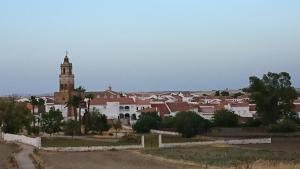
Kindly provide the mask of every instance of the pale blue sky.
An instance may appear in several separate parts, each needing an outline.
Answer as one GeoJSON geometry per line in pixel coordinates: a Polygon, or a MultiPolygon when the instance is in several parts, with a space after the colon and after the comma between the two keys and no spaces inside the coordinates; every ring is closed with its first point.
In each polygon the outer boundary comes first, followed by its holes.
{"type": "Polygon", "coordinates": [[[73,64],[76,77],[76,85],[83,85],[89,90],[103,90],[110,84],[118,91],[187,90],[198,90],[236,88],[241,88],[248,85],[248,76],[253,75],[260,76],[268,71],[278,72],[283,71],[289,72],[292,76],[295,86],[300,86],[300,0],[166,0],[151,0],[147,1],[135,0],[53,0],[49,1],[33,0],[20,1],[14,0],[0,0],[0,77],[1,81],[0,94],[23,93],[50,93],[58,89],[59,64],[63,61],[65,50],[69,51],[70,59],[73,64]]]}

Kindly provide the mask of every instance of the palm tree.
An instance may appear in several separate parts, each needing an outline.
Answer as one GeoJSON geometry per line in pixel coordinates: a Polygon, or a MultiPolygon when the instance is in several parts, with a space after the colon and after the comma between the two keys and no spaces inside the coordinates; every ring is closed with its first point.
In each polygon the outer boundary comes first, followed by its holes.
{"type": "MultiPolygon", "coordinates": [[[[45,100],[41,98],[40,98],[37,100],[38,112],[40,118],[42,116],[40,115],[42,106],[44,106],[45,102],[45,100]]],[[[38,118],[38,123],[39,125],[40,121],[38,118]]]]}
{"type": "Polygon", "coordinates": [[[79,108],[80,104],[80,97],[78,96],[71,96],[67,102],[66,103],[66,107],[70,108],[74,111],[73,112],[75,118],[75,121],[77,121],[77,108],[79,108]]]}
{"type": "Polygon", "coordinates": [[[33,125],[35,128],[35,121],[36,123],[35,116],[35,111],[34,113],[35,109],[35,106],[37,106],[39,102],[38,101],[36,97],[37,96],[31,96],[29,100],[29,102],[32,106],[33,121],[33,125]]]}
{"type": "Polygon", "coordinates": [[[90,105],[91,101],[94,97],[95,96],[91,93],[87,93],[85,96],[85,97],[87,100],[87,108],[86,110],[84,123],[85,129],[85,134],[87,134],[89,129],[88,130],[89,126],[89,123],[91,115],[90,112],[90,105]]]}
{"type": "Polygon", "coordinates": [[[84,99],[84,95],[85,91],[86,91],[84,87],[80,86],[74,90],[77,91],[79,94],[79,122],[80,134],[81,132],[81,127],[82,123],[81,112],[82,105],[85,104],[84,99]]]}
{"type": "Polygon", "coordinates": [[[90,93],[87,93],[85,96],[85,98],[89,99],[87,101],[87,111],[89,114],[90,110],[90,103],[93,98],[94,100],[94,94],[90,93]]]}

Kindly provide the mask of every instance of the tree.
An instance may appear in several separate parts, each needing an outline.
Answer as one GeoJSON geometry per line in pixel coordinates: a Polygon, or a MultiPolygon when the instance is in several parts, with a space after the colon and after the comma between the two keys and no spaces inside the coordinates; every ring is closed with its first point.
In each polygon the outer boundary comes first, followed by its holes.
{"type": "Polygon", "coordinates": [[[35,108],[39,103],[39,102],[36,97],[37,96],[31,96],[29,100],[29,102],[32,106],[33,121],[33,125],[34,127],[36,122],[35,115],[35,108]]]}
{"type": "Polygon", "coordinates": [[[194,112],[189,111],[187,112],[178,112],[174,118],[174,125],[176,129],[176,131],[181,133],[183,137],[185,137],[189,138],[198,134],[206,132],[210,127],[211,126],[209,121],[207,120],[206,120],[196,113],[194,112]]]}
{"type": "Polygon", "coordinates": [[[116,133],[116,138],[117,136],[118,130],[121,129],[122,129],[122,125],[120,120],[119,119],[115,121],[113,121],[113,128],[115,129],[116,133]]]}
{"type": "Polygon", "coordinates": [[[221,94],[223,96],[229,96],[230,95],[228,91],[222,91],[221,94]]]}
{"type": "Polygon", "coordinates": [[[41,127],[43,131],[49,134],[50,134],[50,136],[54,133],[56,133],[60,131],[61,129],[63,118],[62,112],[59,110],[58,109],[56,110],[53,108],[51,108],[49,112],[43,113],[41,117],[41,127]]]}
{"type": "MultiPolygon", "coordinates": [[[[37,100],[38,112],[40,118],[41,116],[41,114],[40,114],[42,110],[42,108],[45,104],[45,100],[41,98],[38,98],[37,100]]],[[[38,119],[38,124],[40,124],[40,119],[38,119]]],[[[42,113],[44,113],[43,111],[42,113]]],[[[43,110],[44,112],[44,109],[43,110]]]]}
{"type": "Polygon", "coordinates": [[[79,108],[81,100],[79,96],[71,96],[67,102],[66,103],[66,107],[71,108],[73,111],[73,113],[75,117],[75,121],[77,121],[78,118],[77,113],[77,108],[79,108]]]}
{"type": "Polygon", "coordinates": [[[94,100],[94,95],[91,93],[87,93],[85,96],[86,99],[87,97],[87,111],[90,112],[90,103],[93,98],[94,100]]]}
{"type": "Polygon", "coordinates": [[[261,79],[255,76],[249,78],[250,82],[250,86],[245,90],[251,94],[250,101],[256,105],[257,112],[262,121],[265,125],[277,123],[278,120],[284,117],[287,117],[290,112],[293,112],[294,105],[293,102],[297,97],[297,93],[291,82],[291,78],[289,74],[285,72],[275,73],[270,72],[263,75],[263,78],[261,79]]]}
{"type": "Polygon", "coordinates": [[[65,125],[64,129],[65,135],[69,135],[73,137],[74,136],[79,133],[78,132],[79,125],[78,121],[72,120],[68,120],[65,125]]]}
{"type": "Polygon", "coordinates": [[[238,98],[238,97],[243,95],[243,93],[239,92],[237,94],[236,92],[233,96],[233,98],[238,98]]]}
{"type": "Polygon", "coordinates": [[[91,113],[89,129],[95,131],[99,132],[101,135],[103,131],[108,131],[110,127],[108,124],[107,119],[107,117],[103,114],[99,113],[101,112],[94,111],[91,113]]]}
{"type": "Polygon", "coordinates": [[[162,120],[160,116],[159,116],[157,112],[150,112],[148,113],[141,113],[138,120],[136,122],[133,127],[134,130],[139,133],[147,133],[152,129],[158,129],[160,127],[162,120]]]}
{"type": "Polygon", "coordinates": [[[229,110],[223,109],[225,110],[220,110],[215,112],[214,114],[213,121],[214,126],[219,127],[234,127],[238,126],[239,122],[239,118],[238,115],[234,114],[234,112],[229,110]]]}
{"type": "Polygon", "coordinates": [[[84,116],[84,120],[83,120],[85,129],[85,133],[86,135],[89,129],[90,120],[91,116],[90,109],[90,105],[91,101],[94,97],[95,96],[91,93],[87,93],[85,96],[85,97],[87,100],[87,108],[84,116]]]}
{"type": "Polygon", "coordinates": [[[19,104],[21,103],[15,104],[13,102],[7,101],[2,101],[4,102],[0,102],[0,125],[3,132],[9,133],[16,134],[20,132],[20,130],[24,128],[29,129],[31,124],[33,121],[33,116],[30,111],[26,108],[24,104],[19,104]]]}
{"type": "Polygon", "coordinates": [[[84,99],[84,95],[85,91],[86,91],[84,87],[80,86],[74,90],[77,91],[79,94],[79,123],[80,133],[81,131],[81,127],[82,123],[81,112],[82,105],[83,105],[85,104],[84,99]]]}
{"type": "Polygon", "coordinates": [[[215,94],[215,96],[220,96],[220,91],[216,91],[215,94]]]}

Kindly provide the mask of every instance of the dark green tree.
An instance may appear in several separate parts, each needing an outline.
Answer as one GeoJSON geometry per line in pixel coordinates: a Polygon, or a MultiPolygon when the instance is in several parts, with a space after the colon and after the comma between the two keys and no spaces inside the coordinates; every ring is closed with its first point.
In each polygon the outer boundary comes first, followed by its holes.
{"type": "Polygon", "coordinates": [[[78,134],[78,131],[79,125],[78,121],[74,120],[68,120],[65,124],[64,129],[65,135],[69,135],[73,137],[78,134]]]}
{"type": "Polygon", "coordinates": [[[85,97],[85,93],[86,89],[84,87],[80,86],[74,90],[78,92],[79,102],[79,107],[78,105],[79,111],[78,115],[80,130],[81,128],[82,120],[81,115],[81,111],[82,107],[85,107],[85,103],[84,101],[85,97]]]}
{"type": "Polygon", "coordinates": [[[34,127],[36,122],[35,113],[35,107],[39,105],[39,102],[37,98],[35,97],[37,96],[31,96],[29,100],[29,104],[30,103],[32,107],[33,121],[33,125],[34,127]]]}
{"type": "Polygon", "coordinates": [[[84,130],[85,134],[87,134],[89,130],[91,122],[91,115],[90,108],[91,100],[94,99],[94,95],[91,93],[87,93],[86,95],[85,93],[85,97],[87,100],[87,108],[85,112],[83,120],[84,126],[84,130]]]}
{"type": "Polygon", "coordinates": [[[42,113],[41,120],[41,127],[43,131],[49,134],[50,134],[50,136],[54,133],[56,133],[60,131],[61,129],[63,118],[62,112],[59,110],[58,109],[56,110],[53,108],[51,108],[49,112],[42,113]]]}
{"type": "Polygon", "coordinates": [[[215,94],[215,96],[220,96],[220,91],[216,91],[215,94]]]}
{"type": "MultiPolygon", "coordinates": [[[[41,113],[44,113],[45,111],[44,107],[45,103],[45,100],[41,98],[38,98],[37,101],[38,111],[39,119],[40,117],[41,119],[41,113]]],[[[38,124],[40,124],[40,119],[39,120],[38,118],[38,124]]]]}
{"type": "Polygon", "coordinates": [[[223,109],[225,110],[216,111],[214,114],[213,121],[214,126],[219,127],[237,127],[239,123],[239,119],[238,115],[234,114],[234,112],[227,110],[223,109]]]}
{"type": "Polygon", "coordinates": [[[141,116],[140,114],[139,118],[133,126],[133,128],[136,132],[141,133],[147,133],[152,129],[158,129],[160,127],[162,120],[160,116],[159,116],[157,112],[150,112],[148,113],[141,113],[141,116]]]}
{"type": "Polygon", "coordinates": [[[230,95],[228,91],[222,91],[221,94],[223,96],[229,96],[230,95]]]}
{"type": "Polygon", "coordinates": [[[293,111],[294,106],[293,102],[297,97],[297,93],[291,82],[291,78],[289,74],[285,72],[275,73],[270,72],[265,74],[262,79],[254,76],[250,77],[250,86],[245,90],[251,94],[251,102],[256,104],[257,113],[261,119],[264,124],[272,124],[277,123],[278,120],[285,117],[288,117],[289,113],[293,111]]]}
{"type": "Polygon", "coordinates": [[[238,98],[238,97],[243,95],[243,93],[239,92],[237,94],[236,92],[233,96],[233,98],[238,98]]]}
{"type": "Polygon", "coordinates": [[[7,101],[2,101],[4,102],[0,102],[0,125],[3,132],[15,134],[19,133],[21,130],[25,128],[28,129],[31,127],[31,123],[33,122],[33,116],[29,110],[27,109],[25,105],[20,103],[14,104],[13,102],[7,101]]]}
{"type": "Polygon", "coordinates": [[[73,113],[75,117],[75,121],[78,121],[77,109],[79,108],[81,102],[81,98],[80,97],[75,95],[76,96],[71,96],[67,102],[66,103],[66,107],[68,107],[68,108],[73,110],[73,113]]]}
{"type": "Polygon", "coordinates": [[[175,127],[177,132],[181,133],[183,137],[185,137],[189,138],[202,133],[207,132],[211,125],[209,121],[207,120],[206,120],[196,113],[194,112],[190,112],[178,112],[174,118],[174,127],[175,127]]]}
{"type": "Polygon", "coordinates": [[[89,129],[93,131],[99,132],[101,135],[103,131],[107,131],[111,128],[110,127],[108,123],[107,118],[104,114],[99,113],[101,112],[94,111],[92,112],[91,113],[89,129]]]}

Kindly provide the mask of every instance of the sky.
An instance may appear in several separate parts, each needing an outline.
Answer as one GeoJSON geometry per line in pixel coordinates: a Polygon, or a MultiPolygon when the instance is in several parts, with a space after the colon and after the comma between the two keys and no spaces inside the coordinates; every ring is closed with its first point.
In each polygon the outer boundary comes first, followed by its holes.
{"type": "Polygon", "coordinates": [[[104,90],[111,84],[114,90],[123,92],[134,91],[188,90],[237,89],[249,86],[249,76],[261,76],[269,71],[274,72],[286,71],[290,73],[294,86],[300,87],[300,0],[294,0],[203,0],[151,0],[147,1],[133,0],[55,0],[48,1],[34,0],[20,1],[16,0],[0,0],[0,95],[7,95],[16,93],[29,94],[50,93],[58,90],[59,67],[67,50],[74,69],[76,86],[82,85],[88,90],[104,90]]]}

